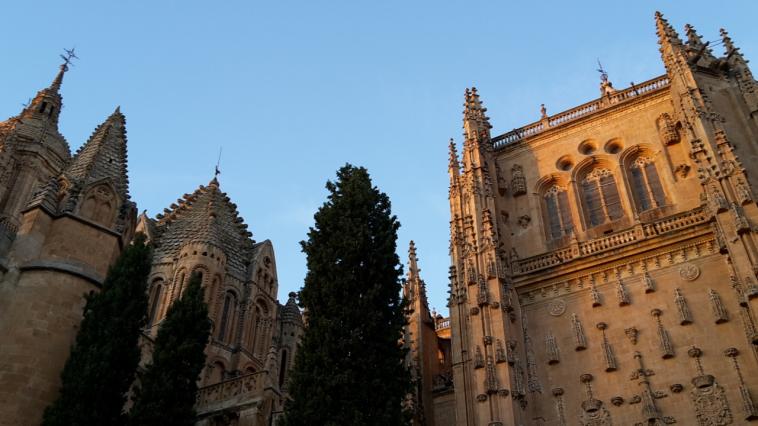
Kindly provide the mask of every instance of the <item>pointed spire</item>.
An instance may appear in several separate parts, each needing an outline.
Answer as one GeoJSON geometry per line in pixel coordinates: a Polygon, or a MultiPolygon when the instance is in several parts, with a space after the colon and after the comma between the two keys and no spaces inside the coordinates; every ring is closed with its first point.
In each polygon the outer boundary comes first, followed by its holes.
{"type": "Polygon", "coordinates": [[[459,159],[456,146],[453,138],[450,138],[449,143],[449,170],[458,170],[460,166],[459,163],[459,159]]]}
{"type": "Polygon", "coordinates": [[[480,136],[489,137],[489,130],[492,127],[489,122],[489,118],[485,114],[487,109],[483,107],[477,89],[474,87],[465,90],[464,115],[464,128],[467,140],[479,140],[480,136]]]}
{"type": "Polygon", "coordinates": [[[411,239],[409,246],[409,269],[408,276],[409,280],[415,279],[419,277],[420,270],[418,266],[415,243],[411,239]]]}
{"type": "Polygon", "coordinates": [[[60,89],[62,84],[65,72],[68,71],[68,67],[66,63],[60,64],[59,70],[57,74],[49,88],[57,93],[60,89]]]}
{"type": "Polygon", "coordinates": [[[64,172],[67,177],[73,181],[78,181],[83,186],[100,180],[109,179],[122,201],[128,200],[127,147],[125,117],[118,106],[111,115],[101,124],[95,130],[89,139],[78,151],[64,172]]]}
{"type": "Polygon", "coordinates": [[[739,48],[734,45],[733,41],[726,30],[723,28],[720,29],[720,34],[722,38],[725,49],[726,61],[733,60],[742,64],[746,64],[747,63],[741,53],[739,48]]]}
{"type": "Polygon", "coordinates": [[[655,17],[657,34],[659,38],[659,43],[663,48],[665,45],[682,46],[682,41],[679,37],[678,33],[674,29],[663,16],[660,11],[655,11],[655,17]]]}
{"type": "Polygon", "coordinates": [[[702,57],[711,60],[715,59],[712,54],[711,50],[708,48],[709,42],[704,43],[701,37],[693,26],[689,24],[685,24],[685,31],[688,40],[687,43],[688,51],[690,58],[690,62],[694,64],[702,57]]]}

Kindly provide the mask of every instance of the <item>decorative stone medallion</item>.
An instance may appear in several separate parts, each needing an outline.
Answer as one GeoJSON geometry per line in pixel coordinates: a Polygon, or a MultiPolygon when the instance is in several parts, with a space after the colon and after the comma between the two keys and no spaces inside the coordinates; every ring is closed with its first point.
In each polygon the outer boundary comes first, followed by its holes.
{"type": "Polygon", "coordinates": [[[565,313],[566,309],[566,302],[562,299],[557,299],[553,301],[548,305],[548,311],[550,315],[555,316],[560,316],[565,313]]]}
{"type": "Polygon", "coordinates": [[[700,271],[699,267],[691,263],[685,263],[680,267],[679,272],[680,277],[684,280],[689,281],[693,281],[697,279],[700,275],[700,271]]]}

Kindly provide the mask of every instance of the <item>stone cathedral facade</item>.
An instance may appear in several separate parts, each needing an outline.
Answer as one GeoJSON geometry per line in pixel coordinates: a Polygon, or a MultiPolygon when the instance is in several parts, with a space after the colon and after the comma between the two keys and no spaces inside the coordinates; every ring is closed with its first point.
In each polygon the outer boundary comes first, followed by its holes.
{"type": "Polygon", "coordinates": [[[723,29],[719,56],[688,24],[683,39],[658,12],[655,20],[665,75],[618,90],[603,74],[600,98],[551,116],[543,108],[540,121],[494,136],[477,89],[465,90],[464,137],[461,155],[451,140],[449,165],[451,250],[449,319],[435,319],[415,301],[426,298],[409,275],[411,357],[421,384],[415,394],[416,424],[433,425],[703,425],[745,424],[758,418],[758,209],[755,196],[758,185],[758,87],[742,54],[723,29]],[[447,352],[445,335],[451,335],[447,352]]]}
{"type": "Polygon", "coordinates": [[[278,283],[273,246],[271,241],[255,242],[229,197],[221,190],[217,178],[182,197],[154,219],[137,215],[136,205],[130,198],[127,171],[127,146],[125,117],[118,109],[96,128],[89,140],[73,156],[57,125],[62,106],[61,87],[66,67],[65,63],[51,85],[39,92],[20,114],[0,123],[0,425],[36,425],[41,421],[43,409],[55,399],[60,385],[60,375],[81,320],[85,294],[98,291],[109,267],[138,231],[145,233],[155,248],[149,282],[149,321],[140,344],[148,361],[155,336],[170,304],[180,296],[192,273],[201,274],[213,327],[211,339],[206,349],[207,364],[199,380],[200,389],[197,398],[198,425],[269,426],[281,412],[286,394],[286,380],[303,327],[303,319],[292,293],[284,306],[277,301],[278,283]]]}

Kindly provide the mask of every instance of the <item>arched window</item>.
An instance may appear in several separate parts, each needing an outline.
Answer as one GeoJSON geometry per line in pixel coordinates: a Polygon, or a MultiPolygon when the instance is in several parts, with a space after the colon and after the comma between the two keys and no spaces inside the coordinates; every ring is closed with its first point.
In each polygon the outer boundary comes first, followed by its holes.
{"type": "Polygon", "coordinates": [[[230,338],[232,333],[227,330],[233,322],[233,316],[236,305],[236,296],[231,292],[227,292],[225,296],[221,317],[219,324],[217,339],[222,342],[226,342],[228,338],[230,338]]]}
{"type": "Polygon", "coordinates": [[[624,215],[614,175],[609,169],[601,168],[595,168],[585,175],[580,183],[581,187],[581,196],[588,227],[594,227],[620,218],[624,215]]]}
{"type": "Polygon", "coordinates": [[[546,214],[547,232],[549,239],[557,239],[570,234],[573,230],[573,224],[570,211],[566,189],[561,187],[557,184],[553,184],[544,194],[545,210],[546,214]]]}
{"type": "Polygon", "coordinates": [[[158,313],[159,308],[163,290],[163,280],[157,278],[153,283],[152,300],[150,305],[148,327],[152,327],[157,319],[158,313]]]}
{"type": "Polygon", "coordinates": [[[288,359],[288,354],[286,349],[284,349],[283,351],[282,349],[281,360],[279,375],[279,386],[281,389],[284,385],[286,376],[286,371],[288,359]]]}
{"type": "Polygon", "coordinates": [[[665,199],[663,190],[657,170],[653,161],[650,157],[646,157],[640,156],[632,163],[629,170],[631,187],[638,212],[644,211],[660,207],[665,204],[665,199]]]}

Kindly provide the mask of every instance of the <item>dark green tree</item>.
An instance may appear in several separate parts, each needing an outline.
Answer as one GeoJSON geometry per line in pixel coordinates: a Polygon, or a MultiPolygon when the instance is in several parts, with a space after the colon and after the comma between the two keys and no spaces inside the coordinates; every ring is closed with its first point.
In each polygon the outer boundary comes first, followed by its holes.
{"type": "Polygon", "coordinates": [[[404,363],[406,352],[400,342],[405,321],[404,305],[400,298],[402,267],[396,252],[397,231],[400,225],[392,214],[389,197],[373,186],[366,168],[345,165],[337,173],[337,182],[327,182],[328,199],[315,215],[315,226],[309,230],[307,241],[300,242],[307,257],[308,270],[300,296],[300,304],[306,311],[307,327],[297,353],[288,388],[292,399],[286,405],[283,426],[313,425],[406,425],[408,417],[402,403],[410,390],[410,374],[404,363]]]}
{"type": "Polygon", "coordinates": [[[109,270],[100,292],[87,295],[82,321],[75,341],[61,375],[62,383],[58,399],[44,411],[43,422],[44,426],[101,425],[117,425],[125,423],[125,416],[122,412],[130,386],[133,382],[140,357],[138,338],[146,320],[147,300],[147,280],[151,265],[151,251],[143,235],[139,233],[132,245],[128,246],[109,270]]]}
{"type": "Polygon", "coordinates": [[[194,425],[196,419],[194,408],[198,378],[205,363],[205,348],[209,338],[211,327],[200,276],[193,274],[181,298],[173,303],[160,327],[155,342],[152,361],[140,378],[140,385],[135,387],[135,401],[130,413],[130,424],[137,426],[153,426],[194,425]]]}

